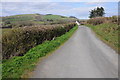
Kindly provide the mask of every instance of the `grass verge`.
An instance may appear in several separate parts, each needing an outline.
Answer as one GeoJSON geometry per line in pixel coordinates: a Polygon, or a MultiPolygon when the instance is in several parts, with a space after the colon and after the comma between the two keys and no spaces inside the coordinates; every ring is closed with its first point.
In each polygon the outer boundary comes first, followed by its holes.
{"type": "Polygon", "coordinates": [[[33,70],[36,65],[36,64],[39,60],[41,58],[47,55],[48,54],[49,54],[56,49],[63,43],[70,38],[73,33],[75,32],[78,27],[76,26],[74,27],[68,32],[67,32],[63,35],[59,37],[58,37],[54,40],[49,41],[45,41],[45,42],[31,49],[23,56],[19,56],[13,57],[14,58],[7,60],[9,61],[5,61],[2,65],[2,76],[3,80],[7,78],[12,78],[16,80],[18,79],[19,80],[23,74],[27,71],[29,71],[33,70]]]}
{"type": "Polygon", "coordinates": [[[117,24],[109,23],[106,23],[98,25],[95,26],[90,24],[86,24],[86,26],[90,27],[96,34],[101,40],[111,47],[112,47],[117,53],[119,49],[120,51],[120,43],[118,41],[118,33],[119,29],[118,31],[118,25],[117,24]]]}

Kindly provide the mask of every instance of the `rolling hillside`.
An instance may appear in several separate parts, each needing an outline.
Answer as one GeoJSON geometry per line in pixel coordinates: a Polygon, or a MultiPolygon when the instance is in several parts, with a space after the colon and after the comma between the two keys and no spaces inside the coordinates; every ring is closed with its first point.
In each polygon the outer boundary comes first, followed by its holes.
{"type": "Polygon", "coordinates": [[[72,18],[58,15],[46,14],[48,15],[34,14],[21,14],[23,15],[18,15],[10,16],[2,17],[2,27],[5,28],[11,28],[22,27],[26,26],[39,25],[46,25],[59,24],[63,24],[68,22],[72,22],[76,21],[76,18],[72,18]]]}

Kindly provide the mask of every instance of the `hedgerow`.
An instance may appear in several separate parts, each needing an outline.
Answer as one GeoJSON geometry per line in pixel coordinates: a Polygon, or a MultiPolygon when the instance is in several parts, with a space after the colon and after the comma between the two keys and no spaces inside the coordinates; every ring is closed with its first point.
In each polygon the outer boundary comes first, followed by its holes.
{"type": "Polygon", "coordinates": [[[113,16],[111,17],[100,17],[92,18],[88,20],[87,21],[88,24],[98,25],[104,23],[112,23],[117,24],[118,22],[118,17],[117,16],[113,16]]]}
{"type": "Polygon", "coordinates": [[[22,56],[31,48],[32,48],[37,45],[42,43],[47,40],[51,40],[54,39],[54,38],[62,35],[69,31],[69,30],[75,26],[75,23],[68,23],[70,24],[58,25],[41,26],[37,25],[32,27],[28,27],[20,28],[12,29],[9,31],[8,31],[2,35],[2,53],[3,59],[8,59],[14,56],[22,56]]]}
{"type": "Polygon", "coordinates": [[[46,41],[39,45],[31,49],[23,56],[15,56],[15,57],[10,59],[3,63],[2,68],[3,66],[2,71],[2,76],[3,80],[6,79],[4,80],[9,79],[13,80],[16,79],[14,80],[20,79],[22,75],[24,75],[26,71],[28,71],[27,73],[32,70],[33,70],[33,67],[34,69],[36,63],[40,58],[45,56],[50,53],[54,50],[56,49],[68,39],[69,39],[69,38],[75,31],[78,27],[77,26],[73,28],[68,32],[67,32],[61,36],[56,38],[55,39],[50,41],[46,41]]]}

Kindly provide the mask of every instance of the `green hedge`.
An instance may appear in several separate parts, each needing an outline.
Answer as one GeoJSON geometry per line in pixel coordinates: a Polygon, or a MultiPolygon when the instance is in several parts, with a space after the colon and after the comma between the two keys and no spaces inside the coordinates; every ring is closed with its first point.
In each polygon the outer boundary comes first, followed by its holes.
{"type": "Polygon", "coordinates": [[[88,24],[97,25],[105,23],[111,23],[118,24],[118,19],[117,21],[118,17],[117,16],[114,16],[110,17],[100,17],[92,18],[88,20],[87,21],[88,24]]]}
{"type": "Polygon", "coordinates": [[[42,43],[47,40],[51,40],[55,38],[56,37],[60,36],[65,33],[67,32],[77,24],[73,23],[68,23],[70,24],[59,25],[55,25],[47,26],[43,27],[45,26],[39,26],[39,25],[31,27],[26,27],[22,28],[12,29],[9,31],[3,34],[2,39],[2,51],[3,59],[8,59],[14,56],[23,56],[25,52],[26,53],[30,48],[32,48],[37,45],[42,43]]]}
{"type": "Polygon", "coordinates": [[[87,21],[88,24],[98,25],[103,23],[107,20],[106,19],[105,17],[99,17],[95,18],[92,18],[88,20],[87,21]]]}
{"type": "Polygon", "coordinates": [[[56,49],[63,43],[68,39],[69,39],[69,38],[75,31],[78,27],[77,26],[73,28],[70,30],[70,31],[63,35],[59,37],[58,37],[54,40],[49,41],[45,41],[45,42],[31,49],[23,56],[17,56],[13,58],[8,60],[9,61],[4,62],[2,67],[3,67],[2,71],[2,75],[3,79],[7,78],[11,78],[12,80],[15,79],[15,80],[21,78],[21,76],[27,71],[25,70],[29,71],[27,73],[34,68],[36,63],[39,59],[40,58],[44,56],[45,56],[50,53],[56,49]]]}

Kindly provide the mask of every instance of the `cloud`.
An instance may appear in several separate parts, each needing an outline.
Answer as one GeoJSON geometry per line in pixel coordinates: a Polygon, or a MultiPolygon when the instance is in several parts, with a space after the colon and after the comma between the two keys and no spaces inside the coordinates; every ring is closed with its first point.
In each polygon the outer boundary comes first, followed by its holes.
{"type": "Polygon", "coordinates": [[[1,0],[1,2],[119,2],[119,0],[1,0]]]}
{"type": "Polygon", "coordinates": [[[89,8],[91,7],[83,7],[85,8],[81,7],[83,8],[79,7],[74,7],[73,5],[69,5],[69,3],[45,3],[47,2],[39,3],[35,2],[33,3],[29,3],[23,2],[25,3],[19,2],[6,2],[2,4],[3,6],[2,12],[3,14],[1,15],[6,16],[10,15],[23,14],[32,14],[34,13],[47,14],[49,13],[54,14],[68,16],[72,16],[70,15],[78,17],[89,15],[87,14],[89,10],[90,9],[94,8],[93,7],[89,8]]]}
{"type": "Polygon", "coordinates": [[[119,2],[119,0],[61,0],[64,2],[119,2]]]}
{"type": "Polygon", "coordinates": [[[51,0],[1,0],[1,2],[51,2],[51,0]]]}
{"type": "Polygon", "coordinates": [[[86,2],[86,4],[90,5],[94,5],[103,4],[106,2],[86,2]]]}
{"type": "MultiPolygon", "coordinates": [[[[89,11],[92,9],[96,8],[98,6],[98,3],[92,3],[74,2],[70,3],[72,2],[40,2],[42,3],[34,2],[3,2],[2,5],[3,9],[2,10],[2,14],[0,14],[0,16],[7,16],[11,15],[24,14],[32,14],[36,13],[43,14],[53,14],[67,16],[75,16],[79,18],[88,18],[89,14],[89,11]]],[[[107,14],[105,14],[109,16],[112,15],[114,12],[114,14],[118,14],[116,12],[117,9],[113,3],[99,3],[99,5],[100,5],[104,7],[107,14]],[[114,5],[111,7],[109,6],[114,5]]]]}

